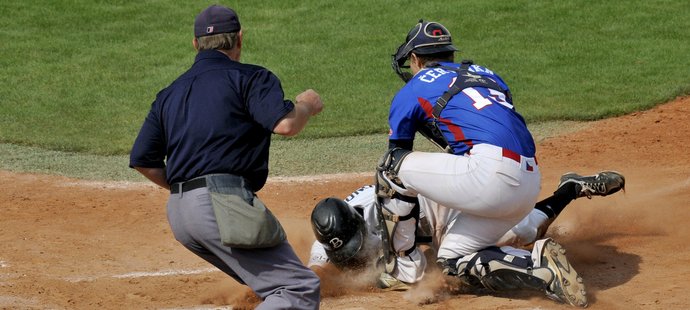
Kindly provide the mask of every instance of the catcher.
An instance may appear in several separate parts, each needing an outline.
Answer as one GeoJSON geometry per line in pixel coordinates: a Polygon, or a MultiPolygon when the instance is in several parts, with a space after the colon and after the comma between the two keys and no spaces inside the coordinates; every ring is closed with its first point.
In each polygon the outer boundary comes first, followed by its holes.
{"type": "MultiPolygon", "coordinates": [[[[461,212],[440,205],[422,196],[414,198],[415,209],[414,216],[398,218],[394,229],[389,229],[382,225],[381,213],[376,210],[377,197],[375,185],[367,185],[358,189],[345,199],[327,198],[320,201],[315,207],[311,215],[311,221],[316,240],[312,246],[308,267],[315,269],[331,264],[344,271],[374,271],[378,275],[377,286],[384,289],[403,290],[422,279],[427,265],[425,256],[418,245],[428,244],[438,255],[453,248],[452,231],[456,228],[457,218],[464,216],[461,212]],[[389,238],[390,246],[397,251],[392,270],[387,270],[385,253],[388,249],[383,241],[390,232],[394,232],[389,238]]],[[[549,226],[571,201],[580,197],[607,196],[625,188],[625,179],[621,174],[613,171],[604,171],[590,176],[583,176],[573,173],[564,174],[554,194],[536,204],[534,208],[523,220],[504,235],[497,244],[456,260],[438,259],[437,264],[445,274],[459,277],[462,282],[473,287],[481,287],[497,291],[519,289],[534,289],[542,291],[551,299],[577,306],[587,306],[586,292],[582,280],[566,259],[564,249],[549,238],[543,239],[549,226]],[[533,245],[531,252],[522,248],[533,245]]],[[[397,200],[390,200],[385,203],[393,203],[397,200]]]]}

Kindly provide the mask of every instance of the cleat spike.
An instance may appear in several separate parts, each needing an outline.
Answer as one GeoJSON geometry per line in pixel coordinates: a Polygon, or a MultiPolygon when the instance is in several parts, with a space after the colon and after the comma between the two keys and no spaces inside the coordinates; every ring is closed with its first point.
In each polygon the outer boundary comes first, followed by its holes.
{"type": "Polygon", "coordinates": [[[554,278],[551,282],[547,284],[545,292],[548,297],[557,301],[579,307],[587,307],[587,301],[586,290],[581,277],[577,273],[567,260],[563,247],[549,238],[535,242],[535,248],[540,249],[541,256],[540,267],[546,267],[553,273],[554,278]]]}

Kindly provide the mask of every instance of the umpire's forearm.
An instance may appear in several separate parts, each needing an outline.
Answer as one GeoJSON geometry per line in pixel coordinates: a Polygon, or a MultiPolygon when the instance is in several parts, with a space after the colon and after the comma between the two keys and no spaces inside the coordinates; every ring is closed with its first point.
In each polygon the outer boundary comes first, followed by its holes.
{"type": "Polygon", "coordinates": [[[281,119],[274,128],[273,133],[289,137],[296,135],[304,129],[309,120],[311,115],[311,111],[308,106],[304,105],[305,104],[296,103],[294,109],[281,119]]]}
{"type": "Polygon", "coordinates": [[[294,105],[294,109],[285,116],[274,125],[273,133],[289,137],[298,134],[305,127],[311,116],[319,114],[323,108],[323,103],[318,93],[311,89],[309,89],[297,95],[294,105]]]}
{"type": "Polygon", "coordinates": [[[164,168],[152,168],[138,167],[134,167],[137,171],[143,175],[148,179],[154,183],[168,190],[170,187],[166,179],[166,173],[164,168]]]}

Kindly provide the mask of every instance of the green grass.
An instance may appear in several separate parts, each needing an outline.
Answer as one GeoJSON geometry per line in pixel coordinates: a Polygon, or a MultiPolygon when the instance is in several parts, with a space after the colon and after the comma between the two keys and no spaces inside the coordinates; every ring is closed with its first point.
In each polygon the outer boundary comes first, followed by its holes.
{"type": "MultiPolygon", "coordinates": [[[[222,1],[238,11],[246,35],[242,61],[262,65],[274,71],[281,79],[289,99],[308,87],[320,92],[327,107],[298,138],[275,140],[312,147],[316,143],[331,143],[329,138],[386,134],[390,98],[402,84],[390,67],[390,57],[419,17],[440,22],[449,27],[462,58],[470,58],[498,72],[512,88],[517,107],[530,124],[556,120],[593,120],[647,108],[690,91],[690,2],[684,0],[580,1],[363,1],[299,1],[277,0],[269,1],[222,1]]],[[[156,93],[189,67],[195,55],[191,45],[193,18],[212,1],[166,1],[8,0],[0,2],[0,98],[0,143],[71,153],[113,156],[126,156],[156,93]]]]}
{"type": "MultiPolygon", "coordinates": [[[[329,138],[277,140],[272,143],[269,163],[271,176],[295,176],[329,174],[352,172],[359,173],[372,172],[378,160],[385,150],[387,136],[383,134],[329,138]]],[[[49,150],[36,147],[29,147],[10,144],[0,144],[0,169],[12,171],[59,175],[69,177],[90,180],[127,181],[146,181],[144,177],[128,167],[129,155],[99,155],[49,150]]],[[[588,123],[560,121],[556,122],[543,122],[529,127],[538,141],[560,134],[583,128],[588,123]]],[[[424,151],[438,151],[434,145],[419,137],[415,148],[424,151]]]]}

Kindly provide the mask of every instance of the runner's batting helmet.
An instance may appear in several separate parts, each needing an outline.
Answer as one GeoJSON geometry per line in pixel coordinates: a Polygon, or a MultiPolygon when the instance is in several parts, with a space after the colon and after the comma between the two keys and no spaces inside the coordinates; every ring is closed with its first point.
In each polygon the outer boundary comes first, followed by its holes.
{"type": "Polygon", "coordinates": [[[317,203],[311,215],[312,228],[316,237],[317,241],[323,245],[330,261],[335,265],[342,268],[358,268],[366,265],[368,257],[362,253],[363,248],[367,235],[366,225],[362,216],[351,206],[342,200],[335,198],[326,198],[317,203]]]}

